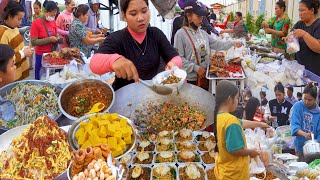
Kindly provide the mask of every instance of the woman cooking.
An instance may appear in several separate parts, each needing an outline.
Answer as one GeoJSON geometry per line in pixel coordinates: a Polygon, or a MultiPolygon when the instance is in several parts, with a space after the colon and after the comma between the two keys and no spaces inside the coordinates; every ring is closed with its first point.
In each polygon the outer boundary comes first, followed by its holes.
{"type": "Polygon", "coordinates": [[[117,77],[114,83],[114,87],[116,90],[135,81],[137,82],[140,78],[145,80],[152,79],[157,73],[160,63],[160,56],[167,64],[167,68],[170,69],[174,66],[181,67],[182,61],[178,54],[167,39],[163,32],[157,28],[149,26],[150,18],[150,11],[148,5],[148,0],[121,0],[120,4],[123,16],[128,25],[126,28],[111,34],[100,47],[97,52],[92,58],[90,64],[91,70],[95,73],[100,75],[109,72],[114,71],[117,77]]]}
{"type": "Polygon", "coordinates": [[[240,12],[236,12],[235,15],[235,21],[233,25],[233,29],[231,29],[221,30],[220,33],[234,33],[234,37],[237,38],[241,38],[243,37],[247,39],[245,40],[249,40],[248,33],[248,32],[242,19],[242,13],[240,12]]]}
{"type": "Polygon", "coordinates": [[[265,32],[269,34],[272,34],[272,39],[271,43],[272,47],[272,51],[276,53],[285,53],[286,45],[285,41],[281,38],[287,36],[290,24],[290,20],[288,16],[284,13],[286,8],[286,3],[282,0],[281,0],[276,3],[275,9],[276,17],[272,18],[270,22],[269,23],[265,22],[263,22],[261,26],[265,28],[265,32]]]}
{"type": "Polygon", "coordinates": [[[320,109],[317,103],[317,96],[318,94],[317,87],[310,83],[305,88],[303,94],[303,101],[300,101],[294,104],[291,113],[291,135],[296,137],[294,142],[296,149],[297,154],[299,157],[299,161],[304,161],[303,152],[303,147],[306,141],[311,139],[311,133],[314,133],[314,138],[320,142],[320,109]]]}
{"type": "Polygon", "coordinates": [[[183,65],[182,67],[187,73],[187,81],[192,84],[199,84],[196,79],[204,79],[206,75],[206,69],[209,62],[210,50],[226,50],[230,48],[234,45],[240,46],[240,43],[236,43],[233,41],[222,42],[214,39],[210,36],[203,30],[199,28],[202,22],[204,17],[208,14],[205,8],[203,8],[199,2],[195,0],[188,0],[185,4],[185,17],[184,26],[176,33],[174,43],[174,47],[178,50],[179,54],[182,58],[183,65]]]}
{"type": "Polygon", "coordinates": [[[293,33],[299,40],[300,47],[300,51],[296,53],[296,58],[300,64],[304,65],[307,69],[316,74],[320,77],[320,19],[317,17],[320,4],[319,0],[301,0],[299,6],[299,15],[301,20],[294,25],[293,29],[293,33]]]}

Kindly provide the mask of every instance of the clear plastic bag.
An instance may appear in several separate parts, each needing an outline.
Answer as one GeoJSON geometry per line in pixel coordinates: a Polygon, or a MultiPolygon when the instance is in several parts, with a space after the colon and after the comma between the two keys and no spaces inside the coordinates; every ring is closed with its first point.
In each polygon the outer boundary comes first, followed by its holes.
{"type": "Polygon", "coordinates": [[[298,38],[295,37],[293,33],[290,33],[287,37],[287,53],[291,54],[296,53],[300,51],[300,45],[298,41],[298,38]]]}
{"type": "Polygon", "coordinates": [[[251,158],[250,165],[249,163],[250,173],[253,174],[258,174],[264,172],[266,170],[264,165],[259,156],[255,157],[257,158],[251,158]]]}

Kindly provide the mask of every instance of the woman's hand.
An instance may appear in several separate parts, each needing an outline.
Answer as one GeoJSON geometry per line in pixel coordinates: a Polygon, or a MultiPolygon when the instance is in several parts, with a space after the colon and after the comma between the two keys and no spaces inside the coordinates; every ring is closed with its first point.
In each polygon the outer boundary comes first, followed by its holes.
{"type": "Polygon", "coordinates": [[[139,79],[139,75],[135,66],[131,61],[125,58],[120,58],[112,64],[112,68],[118,78],[127,79],[127,80],[131,80],[133,79],[136,83],[139,79]]]}
{"type": "Polygon", "coordinates": [[[50,36],[52,37],[48,37],[50,38],[50,42],[53,43],[54,43],[58,42],[59,38],[54,36],[50,36]]]}
{"type": "Polygon", "coordinates": [[[199,77],[201,78],[205,78],[206,74],[206,69],[202,68],[204,67],[199,67],[198,74],[199,77]]]}
{"type": "Polygon", "coordinates": [[[265,22],[261,22],[263,23],[261,24],[263,28],[268,28],[269,27],[268,23],[264,21],[265,22]]]}
{"type": "Polygon", "coordinates": [[[34,52],[33,48],[27,47],[26,47],[23,52],[26,58],[27,57],[31,57],[32,56],[34,52]]]}
{"type": "Polygon", "coordinates": [[[173,62],[169,62],[166,66],[165,71],[173,69],[171,68],[175,66],[176,66],[173,62]]]}
{"type": "Polygon", "coordinates": [[[295,29],[293,32],[293,35],[294,33],[295,37],[300,38],[302,38],[306,33],[307,32],[301,29],[295,29]]]}
{"type": "Polygon", "coordinates": [[[303,135],[306,139],[311,140],[312,139],[311,134],[312,133],[304,133],[303,135]]]}
{"type": "Polygon", "coordinates": [[[265,33],[270,34],[271,34],[272,30],[271,28],[265,28],[264,31],[265,29],[265,33]]]}
{"type": "Polygon", "coordinates": [[[248,153],[251,158],[254,158],[261,154],[259,153],[260,152],[255,149],[249,149],[249,153],[248,153]]]}

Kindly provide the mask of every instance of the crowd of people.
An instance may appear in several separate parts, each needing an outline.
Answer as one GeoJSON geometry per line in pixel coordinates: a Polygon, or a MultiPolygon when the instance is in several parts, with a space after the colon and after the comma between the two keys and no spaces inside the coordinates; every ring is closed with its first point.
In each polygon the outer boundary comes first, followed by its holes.
{"type": "MultiPolygon", "coordinates": [[[[100,75],[113,71],[116,75],[116,79],[113,85],[115,90],[141,79],[146,80],[152,79],[159,71],[161,62],[165,63],[166,67],[160,70],[169,69],[175,66],[181,68],[187,72],[187,82],[205,88],[205,75],[212,50],[226,50],[233,46],[242,46],[239,40],[224,42],[212,37],[209,33],[216,33],[208,12],[204,5],[195,0],[189,0],[178,3],[184,11],[176,25],[172,45],[167,39],[165,35],[160,29],[150,26],[149,0],[121,0],[120,5],[123,17],[127,23],[127,27],[111,34],[106,38],[98,27],[98,5],[90,3],[90,7],[84,4],[76,6],[74,0],[65,0],[66,9],[59,14],[57,4],[53,1],[46,1],[43,5],[45,11],[41,13],[41,4],[37,0],[34,4],[35,13],[31,29],[31,45],[25,46],[18,29],[24,16],[24,8],[18,3],[10,0],[4,10],[2,24],[0,28],[0,87],[13,81],[23,79],[29,75],[29,63],[26,58],[35,55],[35,79],[40,79],[41,61],[42,55],[65,47],[77,47],[84,53],[88,55],[92,45],[103,42],[91,59],[90,66],[92,72],[100,75]]],[[[302,147],[305,141],[311,138],[310,132],[314,133],[316,139],[320,140],[320,111],[317,102],[318,89],[314,84],[310,84],[305,87],[302,100],[297,100],[293,96],[293,88],[287,88],[287,96],[285,96],[285,88],[280,82],[274,87],[275,99],[268,101],[265,93],[261,92],[261,102],[248,93],[246,100],[245,114],[244,118],[249,120],[241,120],[232,115],[238,105],[239,89],[232,83],[228,81],[221,81],[216,87],[216,105],[214,111],[215,116],[213,125],[217,143],[216,150],[219,154],[216,160],[215,174],[218,179],[249,179],[249,171],[248,156],[254,158],[260,154],[256,149],[247,149],[243,129],[259,127],[263,128],[274,127],[290,124],[293,136],[296,136],[295,143],[297,153],[302,158],[302,147]],[[253,117],[260,104],[265,106],[264,116],[267,123],[253,122],[253,117]]],[[[313,73],[320,75],[320,21],[317,17],[319,6],[319,0],[301,0],[299,6],[301,21],[297,22],[289,33],[290,19],[284,14],[286,6],[283,0],[276,3],[276,17],[269,22],[263,22],[262,25],[267,33],[272,33],[272,46],[274,52],[284,52],[288,34],[292,33],[299,38],[300,50],[296,55],[297,60],[313,73]]],[[[242,19],[242,14],[237,11],[233,28],[221,31],[221,33],[232,33],[237,38],[248,38],[248,32],[242,19]]]]}

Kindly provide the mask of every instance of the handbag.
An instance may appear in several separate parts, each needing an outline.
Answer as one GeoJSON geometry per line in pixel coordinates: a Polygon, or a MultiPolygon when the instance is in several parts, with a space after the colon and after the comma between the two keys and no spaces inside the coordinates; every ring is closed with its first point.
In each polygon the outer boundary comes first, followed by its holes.
{"type": "MultiPolygon", "coordinates": [[[[44,27],[48,37],[50,37],[48,30],[45,24],[44,17],[43,18],[42,16],[41,21],[44,27]]],[[[52,51],[56,51],[58,46],[58,43],[52,43],[52,51]]]]}
{"type": "MultiPolygon", "coordinates": [[[[202,77],[197,76],[197,86],[198,86],[202,88],[207,90],[209,87],[209,81],[206,77],[204,78],[200,78],[202,77]]],[[[198,65],[200,66],[200,62],[198,56],[198,54],[193,41],[190,35],[185,27],[183,27],[183,28],[187,35],[191,43],[195,54],[196,60],[198,65]]]]}

